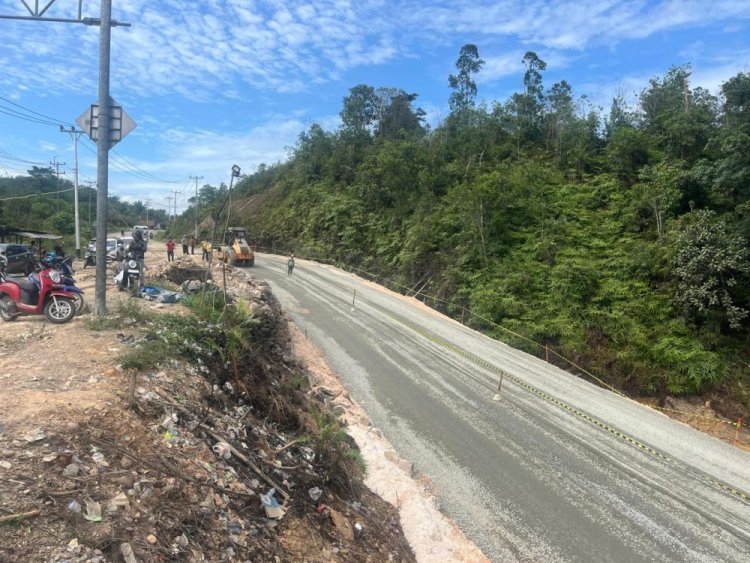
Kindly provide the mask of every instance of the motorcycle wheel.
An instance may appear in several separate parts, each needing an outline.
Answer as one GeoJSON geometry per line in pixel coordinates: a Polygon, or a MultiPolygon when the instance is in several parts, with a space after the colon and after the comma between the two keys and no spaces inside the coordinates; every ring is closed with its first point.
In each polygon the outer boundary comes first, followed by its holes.
{"type": "Polygon", "coordinates": [[[44,307],[44,316],[51,322],[57,324],[62,324],[68,322],[75,316],[76,312],[75,306],[71,300],[65,297],[56,297],[56,298],[48,300],[44,307]]]}
{"type": "Polygon", "coordinates": [[[9,296],[4,296],[0,301],[0,317],[3,321],[10,322],[16,320],[20,314],[17,312],[11,312],[16,310],[15,304],[9,296]]]}
{"type": "Polygon", "coordinates": [[[75,312],[77,315],[82,313],[85,304],[83,295],[76,293],[72,299],[75,308],[75,312]]]}

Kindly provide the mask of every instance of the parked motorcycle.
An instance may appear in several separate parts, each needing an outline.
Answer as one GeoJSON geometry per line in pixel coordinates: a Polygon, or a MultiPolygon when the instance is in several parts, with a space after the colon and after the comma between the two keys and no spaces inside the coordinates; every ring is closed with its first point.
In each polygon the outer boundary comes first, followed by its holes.
{"type": "Polygon", "coordinates": [[[8,262],[0,258],[0,318],[7,322],[13,321],[21,315],[34,315],[43,314],[52,323],[61,324],[70,321],[75,315],[74,294],[64,289],[60,272],[48,267],[44,268],[38,273],[39,279],[39,284],[29,280],[5,275],[5,267],[8,262]]]}
{"type": "Polygon", "coordinates": [[[95,249],[88,249],[84,258],[84,263],[83,267],[84,269],[88,266],[96,266],[96,253],[95,249]]]}
{"type": "MultiPolygon", "coordinates": [[[[55,269],[61,273],[61,283],[64,289],[72,294],[76,310],[76,314],[80,314],[85,306],[84,296],[84,292],[76,286],[76,281],[73,276],[75,272],[72,267],[72,256],[66,256],[62,257],[58,256],[53,257],[48,255],[47,260],[42,260],[42,264],[55,269]]],[[[38,284],[38,274],[32,273],[28,278],[38,284]]]]}

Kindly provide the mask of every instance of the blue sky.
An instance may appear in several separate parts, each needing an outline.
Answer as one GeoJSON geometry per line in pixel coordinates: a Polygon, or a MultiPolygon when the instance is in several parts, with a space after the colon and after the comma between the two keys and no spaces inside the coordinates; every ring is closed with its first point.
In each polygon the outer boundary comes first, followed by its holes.
{"type": "MultiPolygon", "coordinates": [[[[189,176],[203,176],[201,183],[228,182],[231,166],[236,163],[248,174],[260,164],[283,160],[300,132],[316,121],[329,130],[338,126],[342,98],[358,83],[397,87],[419,95],[417,102],[434,125],[447,115],[448,81],[461,45],[474,42],[486,64],[477,80],[480,100],[503,100],[521,86],[523,52],[533,49],[548,65],[544,78],[547,87],[557,80],[568,79],[577,95],[585,94],[598,105],[606,106],[617,91],[633,100],[651,77],[664,74],[671,65],[691,63],[694,84],[717,92],[720,83],[738,72],[750,72],[750,0],[451,0],[417,0],[406,2],[379,0],[318,0],[311,2],[264,0],[113,0],[113,19],[132,23],[132,28],[116,27],[112,34],[112,95],[139,125],[116,149],[110,169],[110,193],[130,200],[150,198],[153,206],[165,206],[169,190],[179,190],[178,213],[195,187],[189,176]]],[[[66,163],[67,178],[72,178],[73,154],[71,138],[55,128],[6,115],[8,108],[23,111],[12,103],[58,120],[73,122],[97,97],[98,28],[74,24],[0,20],[0,98],[0,151],[0,174],[21,174],[32,162],[47,165],[55,158],[66,163]]],[[[87,141],[79,146],[81,180],[96,178],[94,146],[87,141]]],[[[53,17],[75,17],[78,0],[56,0],[46,15],[53,17]]],[[[26,15],[21,0],[0,0],[0,15],[26,15]]],[[[99,17],[99,2],[83,0],[83,16],[99,17]]]]}

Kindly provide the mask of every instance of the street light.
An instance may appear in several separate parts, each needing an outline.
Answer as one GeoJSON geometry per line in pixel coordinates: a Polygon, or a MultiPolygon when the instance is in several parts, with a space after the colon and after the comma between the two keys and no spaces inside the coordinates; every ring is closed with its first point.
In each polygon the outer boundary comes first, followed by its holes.
{"type": "MultiPolygon", "coordinates": [[[[241,170],[239,166],[235,164],[236,165],[233,165],[231,170],[232,172],[232,178],[241,176],[240,175],[240,172],[241,170]]],[[[231,181],[230,179],[230,183],[231,185],[231,181]]]]}

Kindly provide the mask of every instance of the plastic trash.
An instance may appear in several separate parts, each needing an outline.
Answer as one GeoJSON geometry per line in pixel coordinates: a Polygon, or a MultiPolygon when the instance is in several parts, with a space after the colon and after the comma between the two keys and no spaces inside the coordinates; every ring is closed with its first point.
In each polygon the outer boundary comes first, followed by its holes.
{"type": "Polygon", "coordinates": [[[271,488],[266,494],[261,494],[260,497],[261,501],[266,513],[267,517],[277,519],[281,519],[284,515],[284,510],[275,498],[275,488],[271,488]]]}
{"type": "Polygon", "coordinates": [[[102,512],[100,503],[92,500],[91,498],[86,501],[86,514],[83,516],[86,520],[94,522],[102,522],[102,517],[101,512],[102,512]]]}
{"type": "Polygon", "coordinates": [[[323,491],[319,488],[318,487],[314,487],[308,490],[308,492],[312,500],[315,501],[319,500],[322,495],[323,491]]]}

